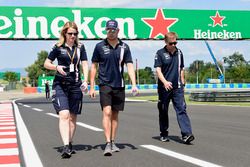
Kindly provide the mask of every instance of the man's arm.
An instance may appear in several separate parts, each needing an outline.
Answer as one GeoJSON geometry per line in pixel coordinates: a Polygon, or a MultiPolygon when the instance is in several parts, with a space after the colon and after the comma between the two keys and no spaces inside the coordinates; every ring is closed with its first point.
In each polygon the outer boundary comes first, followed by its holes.
{"type": "Polygon", "coordinates": [[[88,68],[88,61],[82,61],[81,64],[82,64],[82,68],[84,77],[84,82],[87,82],[88,84],[88,71],[89,73],[88,68]]]}
{"type": "Polygon", "coordinates": [[[94,91],[95,83],[95,78],[97,70],[97,63],[93,62],[92,62],[91,66],[90,75],[90,87],[89,96],[92,98],[96,97],[95,96],[95,89],[94,91]]]}
{"type": "Polygon", "coordinates": [[[161,67],[156,67],[156,73],[158,77],[164,85],[164,87],[168,90],[172,89],[172,83],[166,80],[164,76],[163,75],[162,70],[161,72],[161,67]]]}
{"type": "Polygon", "coordinates": [[[138,93],[138,88],[136,86],[136,81],[134,67],[132,63],[127,63],[128,74],[131,80],[132,84],[132,93],[135,93],[136,96],[138,93]]]}
{"type": "Polygon", "coordinates": [[[184,69],[182,69],[180,74],[181,76],[181,81],[184,86],[185,84],[185,73],[184,69]]]}

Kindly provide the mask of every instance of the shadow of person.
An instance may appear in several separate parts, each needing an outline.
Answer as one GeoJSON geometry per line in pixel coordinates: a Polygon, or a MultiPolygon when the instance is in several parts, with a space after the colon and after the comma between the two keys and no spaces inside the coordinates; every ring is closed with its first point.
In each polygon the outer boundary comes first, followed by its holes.
{"type": "MultiPolygon", "coordinates": [[[[76,151],[88,151],[92,150],[92,146],[90,145],[76,144],[74,145],[73,143],[73,149],[76,151]]],[[[57,152],[61,153],[63,149],[63,146],[58,146],[60,147],[54,147],[52,148],[57,150],[57,152]]]]}
{"type": "MultiPolygon", "coordinates": [[[[115,143],[118,148],[121,149],[125,149],[126,147],[131,149],[134,150],[138,149],[138,148],[131,144],[127,143],[115,143]]],[[[100,145],[96,145],[91,148],[94,149],[99,149],[97,148],[104,150],[106,145],[107,144],[98,144],[100,145]]]]}

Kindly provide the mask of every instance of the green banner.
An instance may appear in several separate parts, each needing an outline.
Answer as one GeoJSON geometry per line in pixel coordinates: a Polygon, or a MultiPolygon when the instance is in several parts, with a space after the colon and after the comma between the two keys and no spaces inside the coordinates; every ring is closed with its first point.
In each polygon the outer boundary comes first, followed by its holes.
{"type": "MultiPolygon", "coordinates": [[[[17,75],[17,80],[20,81],[21,79],[21,73],[17,72],[13,72],[17,75]]],[[[4,79],[4,76],[6,72],[0,72],[0,79],[4,79]]],[[[11,72],[10,70],[9,72],[11,72]]]]}
{"type": "Polygon", "coordinates": [[[159,9],[140,9],[106,8],[69,8],[47,7],[0,7],[0,39],[43,39],[58,39],[60,30],[66,21],[75,21],[79,28],[79,39],[98,39],[106,37],[105,24],[107,20],[114,19],[118,21],[120,30],[119,37],[123,39],[162,39],[167,32],[174,31],[178,33],[180,39],[191,39],[206,40],[220,39],[224,40],[237,39],[250,39],[250,22],[248,21],[250,17],[250,11],[220,10],[193,10],[159,9]]]}
{"type": "Polygon", "coordinates": [[[54,76],[39,76],[38,79],[38,87],[45,87],[45,84],[47,80],[50,86],[53,84],[54,76]]]}

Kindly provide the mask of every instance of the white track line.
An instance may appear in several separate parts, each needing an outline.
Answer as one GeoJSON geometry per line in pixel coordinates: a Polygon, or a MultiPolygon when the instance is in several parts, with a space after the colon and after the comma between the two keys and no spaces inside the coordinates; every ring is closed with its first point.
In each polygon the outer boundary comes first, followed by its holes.
{"type": "Polygon", "coordinates": [[[43,167],[42,163],[37,152],[35,147],[33,143],[29,133],[23,121],[18,108],[14,99],[13,103],[15,116],[16,118],[17,127],[21,145],[25,150],[22,151],[24,159],[26,166],[27,167],[35,167],[33,166],[39,167],[43,167]]]}
{"type": "Polygon", "coordinates": [[[0,139],[0,144],[6,144],[13,143],[17,143],[17,139],[15,138],[3,138],[5,139],[0,139]]]}
{"type": "Polygon", "coordinates": [[[3,135],[16,135],[16,132],[11,131],[9,132],[0,132],[0,136],[3,135]]]}
{"type": "Polygon", "coordinates": [[[81,122],[77,122],[76,124],[85,128],[92,129],[90,130],[97,131],[104,131],[102,129],[89,125],[81,122]]]}
{"type": "Polygon", "coordinates": [[[12,129],[16,129],[16,127],[14,126],[9,126],[7,127],[0,127],[0,130],[12,129]]]}
{"type": "Polygon", "coordinates": [[[15,155],[19,155],[18,148],[9,148],[7,149],[0,149],[0,156],[6,156],[15,155]]]}
{"type": "MultiPolygon", "coordinates": [[[[85,128],[95,131],[104,131],[102,129],[89,125],[81,122],[77,122],[76,124],[85,128]]],[[[45,114],[58,118],[60,117],[56,114],[50,113],[47,113],[45,114]]]]}
{"type": "Polygon", "coordinates": [[[37,108],[32,108],[32,109],[40,112],[44,110],[37,108]]]}
{"type": "Polygon", "coordinates": [[[20,167],[20,164],[0,164],[0,167],[20,167]]]}
{"type": "Polygon", "coordinates": [[[156,146],[152,145],[141,145],[141,147],[142,147],[161,153],[167,155],[171,157],[185,161],[196,165],[204,167],[204,166],[211,167],[222,167],[222,166],[215,164],[205,161],[195,158],[182,154],[166,149],[156,146]]]}

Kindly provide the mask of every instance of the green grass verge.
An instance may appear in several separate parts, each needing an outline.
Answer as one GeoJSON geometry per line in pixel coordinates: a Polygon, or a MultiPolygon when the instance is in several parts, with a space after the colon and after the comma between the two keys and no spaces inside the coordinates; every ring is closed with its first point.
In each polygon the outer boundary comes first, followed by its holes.
{"type": "MultiPolygon", "coordinates": [[[[189,99],[189,95],[185,95],[185,99],[187,104],[196,104],[211,105],[221,105],[236,106],[250,106],[250,103],[248,102],[200,102],[190,101],[189,99]]],[[[157,102],[158,100],[158,96],[136,96],[134,97],[129,97],[129,99],[144,100],[152,101],[153,102],[157,102]]]]}

